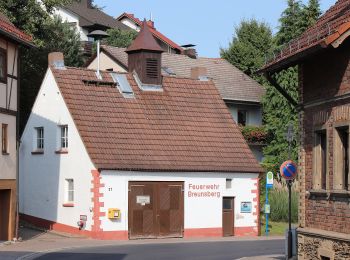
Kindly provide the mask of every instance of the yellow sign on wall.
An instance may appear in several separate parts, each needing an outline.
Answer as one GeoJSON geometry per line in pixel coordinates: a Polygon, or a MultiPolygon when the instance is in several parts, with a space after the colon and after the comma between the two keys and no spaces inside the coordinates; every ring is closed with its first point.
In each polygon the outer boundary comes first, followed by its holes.
{"type": "Polygon", "coordinates": [[[121,217],[121,213],[120,209],[116,208],[109,208],[108,211],[108,218],[111,219],[120,219],[121,217]]]}

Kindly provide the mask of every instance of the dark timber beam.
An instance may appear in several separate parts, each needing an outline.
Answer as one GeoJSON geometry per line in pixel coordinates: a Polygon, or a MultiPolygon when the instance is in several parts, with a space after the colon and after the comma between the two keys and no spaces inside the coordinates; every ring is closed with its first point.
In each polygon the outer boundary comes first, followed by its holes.
{"type": "Polygon", "coordinates": [[[300,110],[300,107],[297,101],[288,94],[277,82],[272,76],[270,73],[266,72],[265,75],[265,76],[271,85],[277,89],[289,102],[295,109],[300,110]]]}

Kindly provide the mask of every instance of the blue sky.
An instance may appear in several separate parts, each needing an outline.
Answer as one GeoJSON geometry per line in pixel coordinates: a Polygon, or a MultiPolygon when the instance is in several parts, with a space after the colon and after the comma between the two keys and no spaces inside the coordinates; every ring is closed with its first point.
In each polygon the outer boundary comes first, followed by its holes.
{"type": "MultiPolygon", "coordinates": [[[[220,47],[226,48],[231,40],[234,30],[234,26],[238,25],[242,19],[254,18],[269,24],[275,33],[278,28],[278,20],[282,12],[286,7],[286,0],[186,0],[169,1],[159,0],[129,0],[125,1],[115,0],[95,0],[94,2],[99,6],[104,7],[104,11],[110,15],[116,17],[124,12],[133,13],[140,19],[149,18],[152,13],[156,28],[165,35],[180,45],[191,43],[197,45],[196,48],[200,56],[213,57],[219,57],[220,47]]],[[[322,12],[326,10],[337,1],[335,0],[320,0],[322,12]]],[[[302,1],[307,4],[307,0],[302,1]]]]}

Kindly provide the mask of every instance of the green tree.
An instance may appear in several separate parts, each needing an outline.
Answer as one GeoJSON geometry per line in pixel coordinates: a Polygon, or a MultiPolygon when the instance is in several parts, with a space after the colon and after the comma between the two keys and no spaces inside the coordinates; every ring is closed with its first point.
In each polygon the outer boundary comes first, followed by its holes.
{"type": "Polygon", "coordinates": [[[309,26],[314,24],[315,22],[316,24],[317,19],[321,14],[321,12],[319,0],[309,0],[308,3],[308,5],[304,7],[303,14],[303,25],[304,29],[308,28],[309,26]]]}
{"type": "Polygon", "coordinates": [[[118,28],[115,28],[107,30],[109,37],[104,40],[104,43],[111,46],[118,47],[123,47],[125,48],[129,46],[136,37],[137,36],[137,32],[133,30],[121,30],[118,28]]]}
{"type": "Polygon", "coordinates": [[[279,30],[275,37],[276,45],[278,48],[282,48],[282,46],[298,36],[304,31],[303,20],[303,6],[299,0],[287,0],[287,8],[283,11],[281,16],[279,20],[280,24],[279,30]]]}
{"type": "MultiPolygon", "coordinates": [[[[291,158],[288,158],[288,145],[285,136],[289,122],[294,126],[294,132],[298,133],[298,117],[296,109],[273,87],[267,86],[265,95],[263,99],[264,121],[268,130],[274,134],[274,139],[264,148],[264,162],[268,169],[278,172],[279,166],[284,160],[289,159],[297,160],[298,147],[296,137],[294,139],[291,146],[291,158]]],[[[315,23],[320,14],[318,1],[310,0],[308,6],[304,6],[298,1],[288,0],[288,5],[286,9],[282,14],[280,20],[280,28],[275,38],[277,49],[280,49],[291,41],[299,36],[310,26],[315,23]]],[[[275,75],[276,80],[280,86],[284,88],[289,95],[298,101],[298,67],[293,67],[280,72],[275,75]]]]}
{"type": "Polygon", "coordinates": [[[261,83],[265,82],[264,78],[254,73],[264,65],[268,54],[271,54],[273,42],[272,33],[270,27],[265,23],[252,19],[250,20],[244,20],[236,27],[234,36],[227,49],[221,49],[221,57],[225,59],[251,77],[252,77],[261,83]]]}
{"type": "Polygon", "coordinates": [[[25,48],[21,48],[21,91],[20,95],[21,129],[23,129],[40,86],[48,65],[47,58],[48,53],[54,51],[59,51],[64,53],[66,66],[80,66],[84,63],[80,51],[80,38],[78,33],[66,23],[63,23],[59,18],[51,16],[55,7],[72,2],[71,0],[42,0],[42,5],[36,0],[2,0],[0,3],[0,11],[6,14],[14,25],[20,29],[33,36],[33,42],[37,48],[31,49],[25,48]]]}

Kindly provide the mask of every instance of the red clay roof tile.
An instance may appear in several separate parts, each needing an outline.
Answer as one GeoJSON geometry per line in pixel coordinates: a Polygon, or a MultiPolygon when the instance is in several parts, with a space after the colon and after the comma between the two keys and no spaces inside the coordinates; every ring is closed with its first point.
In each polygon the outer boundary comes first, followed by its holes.
{"type": "Polygon", "coordinates": [[[318,49],[327,47],[341,36],[342,34],[350,29],[350,0],[338,0],[329,10],[319,18],[315,25],[312,26],[308,29],[299,37],[293,40],[279,53],[269,62],[265,65],[262,71],[276,70],[282,68],[292,65],[302,56],[312,52],[318,49]]]}
{"type": "Polygon", "coordinates": [[[20,43],[24,43],[26,45],[32,45],[32,37],[23,32],[14,26],[3,13],[0,13],[0,34],[5,34],[14,40],[15,40],[20,43]]]}
{"type": "MultiPolygon", "coordinates": [[[[131,74],[126,74],[129,82],[134,92],[135,98],[124,98],[115,86],[99,84],[85,85],[82,80],[88,79],[96,81],[95,71],[91,70],[71,68],[64,70],[52,69],[55,78],[91,158],[97,168],[105,169],[157,171],[234,172],[247,172],[256,173],[263,172],[226,107],[213,83],[209,81],[202,81],[183,78],[163,77],[163,91],[144,91],[140,90],[131,74]]],[[[111,76],[106,72],[102,72],[103,81],[112,82],[111,76]]]]}

